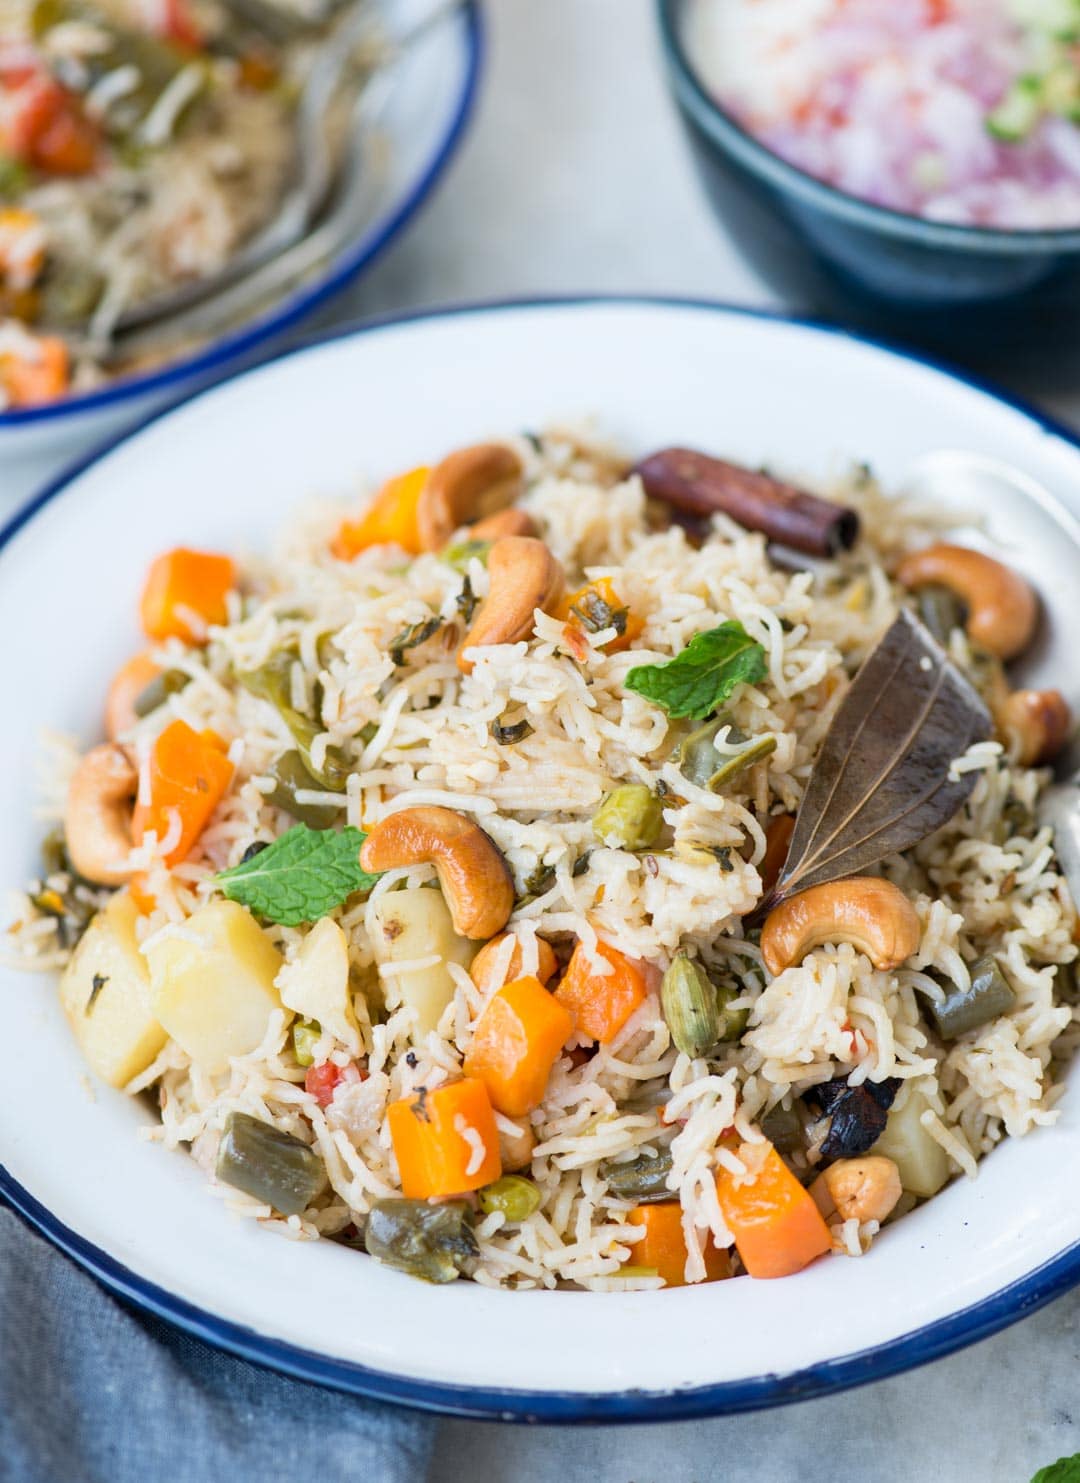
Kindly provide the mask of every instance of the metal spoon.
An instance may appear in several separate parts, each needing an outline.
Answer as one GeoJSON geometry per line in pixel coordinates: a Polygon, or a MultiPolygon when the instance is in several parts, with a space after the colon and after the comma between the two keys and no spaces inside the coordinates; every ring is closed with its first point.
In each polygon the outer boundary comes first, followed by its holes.
{"type": "MultiPolygon", "coordinates": [[[[961,451],[945,450],[927,455],[914,466],[903,485],[904,494],[938,506],[959,507],[983,518],[994,541],[993,551],[1005,551],[1010,564],[1024,571],[1041,597],[1043,616],[1034,646],[1014,668],[1020,683],[1035,688],[1056,688],[1063,693],[1075,717],[1080,713],[1080,651],[1073,640],[1075,604],[1080,566],[1080,521],[1036,480],[1001,460],[961,451]]],[[[1056,853],[1075,900],[1080,902],[1080,741],[1075,737],[1056,762],[1057,781],[1044,791],[1039,803],[1038,822],[1054,830],[1056,853]]]]}
{"type": "Polygon", "coordinates": [[[363,82],[353,111],[352,135],[363,112],[360,103],[377,78],[449,15],[463,8],[467,0],[440,0],[425,16],[398,36],[387,36],[367,0],[360,0],[319,50],[307,76],[295,114],[296,151],[292,187],[283,198],[276,214],[220,271],[132,306],[117,318],[111,338],[160,326],[236,284],[302,241],[328,199],[336,177],[335,162],[328,137],[327,117],[362,43],[368,42],[377,53],[378,60],[363,82]]]}

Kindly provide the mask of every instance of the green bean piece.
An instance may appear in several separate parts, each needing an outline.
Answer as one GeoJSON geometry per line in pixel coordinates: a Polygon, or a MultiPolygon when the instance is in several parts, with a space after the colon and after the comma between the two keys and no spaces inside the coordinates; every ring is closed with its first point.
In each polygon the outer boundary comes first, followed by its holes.
{"type": "Polygon", "coordinates": [[[0,154],[0,200],[17,200],[29,187],[31,180],[30,172],[25,165],[9,156],[0,154]]]}
{"type": "Polygon", "coordinates": [[[716,792],[746,769],[770,756],[776,749],[777,741],[774,735],[763,735],[750,741],[737,753],[721,757],[717,769],[709,780],[708,786],[711,791],[716,792]]]}
{"type": "Polygon", "coordinates": [[[501,1212],[509,1223],[521,1223],[537,1210],[541,1203],[541,1194],[534,1182],[522,1176],[510,1174],[502,1177],[479,1191],[478,1197],[481,1210],[486,1214],[501,1212]]]}
{"type": "Polygon", "coordinates": [[[629,784],[619,786],[606,796],[593,819],[593,831],[598,840],[606,844],[614,843],[627,850],[648,849],[659,837],[663,824],[661,802],[647,786],[642,784],[629,784]]]}
{"type": "Polygon", "coordinates": [[[314,1063],[314,1047],[322,1035],[321,1027],[317,1021],[298,1021],[293,1025],[292,1034],[294,1055],[299,1065],[307,1067],[314,1063]]]}
{"type": "Polygon", "coordinates": [[[932,635],[942,646],[946,646],[954,629],[963,628],[967,617],[965,606],[951,590],[939,584],[928,584],[918,590],[916,597],[919,618],[932,635]]]}
{"type": "Polygon", "coordinates": [[[750,1012],[749,1007],[734,1009],[730,1007],[733,1001],[741,996],[743,987],[724,984],[714,985],[717,999],[718,1019],[717,1040],[726,1043],[738,1041],[746,1030],[750,1012]]]}
{"type": "Polygon", "coordinates": [[[267,801],[281,808],[298,821],[316,829],[332,827],[345,803],[343,796],[340,804],[300,803],[295,795],[302,790],[321,789],[321,784],[308,771],[299,750],[290,750],[276,757],[268,770],[275,783],[273,791],[265,796],[267,801]]]}
{"type": "Polygon", "coordinates": [[[442,559],[456,570],[465,573],[472,558],[478,559],[485,566],[493,542],[474,539],[467,540],[449,545],[442,553],[442,559]]]}
{"type": "Polygon", "coordinates": [[[769,756],[776,750],[777,740],[770,734],[747,740],[743,733],[722,718],[718,718],[690,733],[681,744],[677,753],[678,764],[683,775],[692,783],[715,792],[747,768],[769,756]],[[721,752],[715,746],[715,736],[726,725],[728,729],[728,742],[744,744],[733,754],[721,752]]]}
{"type": "Polygon", "coordinates": [[[323,767],[316,767],[312,757],[312,745],[323,729],[292,705],[292,671],[296,658],[295,652],[287,647],[275,652],[266,663],[254,671],[238,672],[236,678],[250,693],[274,705],[293,737],[305,767],[318,785],[330,791],[343,792],[351,769],[347,758],[341,748],[329,746],[325,749],[323,767]]]}
{"type": "Polygon", "coordinates": [[[987,955],[971,965],[970,973],[971,977],[970,987],[964,991],[954,986],[947,991],[945,999],[938,1003],[928,1002],[927,1009],[942,1039],[950,1040],[977,1029],[1011,1010],[1015,1003],[1015,994],[993,958],[987,955]]]}
{"type": "Polygon", "coordinates": [[[673,1166],[671,1151],[665,1148],[655,1155],[641,1154],[628,1161],[605,1160],[600,1163],[599,1172],[606,1182],[611,1193],[620,1198],[642,1203],[653,1203],[672,1199],[673,1195],[666,1182],[673,1166]]]}
{"type": "Polygon", "coordinates": [[[720,755],[714,745],[714,740],[721,727],[729,726],[729,739],[736,743],[745,739],[742,733],[720,716],[691,731],[683,740],[676,752],[676,758],[680,771],[687,780],[701,787],[707,787],[718,766],[720,755]]]}
{"type": "Polygon", "coordinates": [[[679,953],[663,976],[661,988],[661,1006],[674,1043],[679,1051],[694,1059],[706,1055],[717,1043],[721,1026],[717,991],[703,970],[684,953],[679,953]]]}
{"type": "Polygon", "coordinates": [[[286,1216],[302,1213],[326,1187],[327,1177],[323,1161],[313,1149],[294,1136],[250,1115],[233,1111],[227,1117],[216,1163],[216,1178],[248,1194],[286,1216]]]}
{"type": "Polygon", "coordinates": [[[804,1146],[805,1141],[802,1122],[795,1108],[785,1108],[782,1103],[776,1105],[763,1115],[760,1121],[760,1128],[765,1137],[781,1152],[792,1152],[804,1146]]]}
{"type": "Polygon", "coordinates": [[[365,1232],[365,1243],[368,1253],[382,1263],[420,1279],[435,1283],[449,1282],[469,1272],[479,1252],[471,1225],[471,1208],[465,1200],[454,1200],[434,1205],[422,1200],[389,1198],[376,1201],[369,1212],[365,1232]]]}
{"type": "Polygon", "coordinates": [[[148,682],[138,694],[133,703],[133,710],[141,720],[159,708],[170,696],[183,690],[190,681],[190,676],[182,670],[167,670],[160,673],[148,682]]]}

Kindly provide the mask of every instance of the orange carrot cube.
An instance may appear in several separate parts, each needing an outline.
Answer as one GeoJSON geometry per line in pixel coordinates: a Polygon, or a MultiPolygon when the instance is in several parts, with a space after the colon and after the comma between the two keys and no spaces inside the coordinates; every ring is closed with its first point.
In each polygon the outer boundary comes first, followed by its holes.
{"type": "Polygon", "coordinates": [[[466,1078],[431,1090],[423,1089],[390,1105],[387,1115],[404,1194],[409,1198],[427,1199],[456,1195],[477,1189],[501,1177],[501,1165],[495,1116],[485,1085],[477,1078],[466,1078]]]}
{"type": "Polygon", "coordinates": [[[218,554],[177,548],[158,556],[151,565],[141,599],[141,617],[143,629],[150,638],[160,640],[170,637],[177,637],[191,644],[205,643],[209,626],[223,624],[227,618],[227,594],[236,584],[236,568],[231,558],[218,554]]]}
{"type": "Polygon", "coordinates": [[[535,976],[525,976],[501,988],[488,1003],[480,1017],[464,1063],[465,1074],[482,1080],[496,1110],[515,1118],[529,1112],[542,1101],[554,1063],[574,1028],[574,1016],[549,993],[535,976]]]}
{"type": "Polygon", "coordinates": [[[594,969],[580,942],[575,949],[555,997],[574,1017],[577,1030],[604,1044],[613,1040],[646,998],[645,978],[637,964],[607,944],[599,943],[597,950],[599,956],[610,965],[612,972],[602,975],[594,969]]]}

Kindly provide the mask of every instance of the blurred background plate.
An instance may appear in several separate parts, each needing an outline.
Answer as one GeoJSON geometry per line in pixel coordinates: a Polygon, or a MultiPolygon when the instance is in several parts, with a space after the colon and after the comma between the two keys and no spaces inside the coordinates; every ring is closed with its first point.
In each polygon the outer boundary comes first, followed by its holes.
{"type": "MultiPolygon", "coordinates": [[[[0,496],[24,494],[58,466],[165,403],[270,350],[293,327],[355,281],[395,239],[437,185],[463,135],[478,88],[482,56],[482,25],[479,5],[470,0],[415,44],[393,69],[368,147],[358,159],[355,179],[348,183],[350,234],[345,244],[258,312],[198,347],[145,373],[121,378],[94,391],[35,408],[0,413],[0,496]]],[[[401,31],[431,8],[429,0],[395,0],[383,8],[389,26],[401,31]]]]}

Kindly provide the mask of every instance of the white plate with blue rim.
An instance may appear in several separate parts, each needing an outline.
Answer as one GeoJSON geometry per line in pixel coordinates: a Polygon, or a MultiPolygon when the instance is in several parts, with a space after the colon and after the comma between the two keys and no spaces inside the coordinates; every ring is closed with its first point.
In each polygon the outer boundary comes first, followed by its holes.
{"type": "MultiPolygon", "coordinates": [[[[1060,1172],[1080,1165],[1080,1087],[1072,1074],[1058,1124],[996,1149],[974,1181],[961,1180],[884,1232],[864,1260],[826,1260],[777,1283],[745,1280],[652,1293],[500,1292],[463,1282],[431,1288],[333,1243],[288,1243],[226,1216],[192,1161],[139,1139],[148,1109],[88,1079],[49,980],[0,969],[0,978],[7,1057],[0,1085],[0,1192],[40,1230],[119,1294],[220,1346],[281,1370],[350,1391],[461,1414],[556,1421],[673,1419],[776,1404],[864,1382],[927,1361],[1000,1328],[1080,1281],[1080,1185],[1060,1172]]],[[[669,444],[697,445],[752,466],[767,462],[822,477],[853,457],[869,460],[887,484],[896,484],[921,455],[944,446],[965,448],[1025,469],[1066,507],[1080,506],[1080,445],[1036,415],[915,357],[808,324],[703,304],[640,300],[588,300],[469,308],[379,325],[289,353],[162,414],[54,485],[0,535],[0,620],[8,694],[0,772],[0,881],[16,884],[35,871],[42,828],[33,813],[33,782],[43,727],[95,741],[106,681],[138,642],[135,612],[141,575],[155,552],[175,544],[257,549],[306,495],[348,491],[358,473],[377,477],[479,438],[588,414],[632,454],[669,444]]],[[[1073,517],[1052,502],[1039,513],[1006,498],[985,512],[990,532],[1042,591],[1050,633],[1069,631],[1069,572],[1078,569],[1073,517]]],[[[1033,682],[1061,684],[1052,642],[1034,656],[1033,682]]]]}
{"type": "MultiPolygon", "coordinates": [[[[460,13],[450,14],[415,42],[392,67],[374,124],[378,146],[358,156],[350,197],[356,194],[355,228],[329,259],[251,314],[178,356],[44,406],[0,412],[0,496],[5,492],[5,474],[24,488],[31,482],[22,469],[46,465],[51,469],[146,416],[151,409],[177,399],[242,364],[250,364],[300,322],[359,277],[398,236],[440,181],[466,129],[480,80],[484,45],[479,0],[467,0],[460,13]]],[[[383,0],[388,24],[395,34],[406,34],[413,23],[432,8],[425,0],[383,0]]]]}

